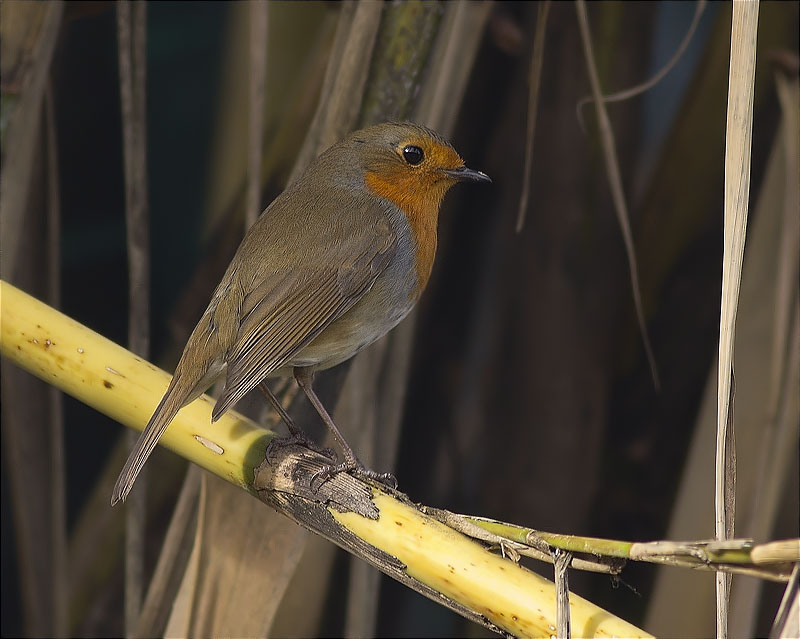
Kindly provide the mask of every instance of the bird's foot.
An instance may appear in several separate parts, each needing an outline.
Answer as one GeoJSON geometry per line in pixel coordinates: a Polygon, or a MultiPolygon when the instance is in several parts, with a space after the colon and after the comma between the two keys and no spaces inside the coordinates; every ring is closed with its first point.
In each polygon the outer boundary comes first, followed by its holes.
{"type": "Polygon", "coordinates": [[[299,432],[281,437],[273,437],[268,444],[266,451],[267,461],[272,453],[273,455],[278,449],[293,445],[299,445],[319,454],[334,462],[338,459],[335,452],[332,448],[320,446],[303,433],[299,432]]]}
{"type": "Polygon", "coordinates": [[[392,474],[387,472],[381,473],[366,467],[358,460],[354,458],[346,458],[346,460],[335,465],[331,465],[316,472],[312,478],[310,485],[315,493],[326,481],[343,472],[349,473],[357,477],[370,479],[378,482],[394,490],[398,485],[396,477],[392,474]]]}

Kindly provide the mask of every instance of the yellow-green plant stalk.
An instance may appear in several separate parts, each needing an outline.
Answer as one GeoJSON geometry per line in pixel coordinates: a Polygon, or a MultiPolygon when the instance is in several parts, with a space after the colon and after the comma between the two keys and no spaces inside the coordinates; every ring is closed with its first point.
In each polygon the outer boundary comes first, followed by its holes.
{"type": "MultiPolygon", "coordinates": [[[[142,430],[171,379],[169,374],[6,282],[0,283],[0,353],[24,369],[128,427],[142,430]]],[[[272,433],[235,413],[227,414],[212,425],[210,418],[214,400],[204,396],[182,409],[160,441],[164,446],[215,474],[251,492],[254,468],[260,464],[272,433]]]]}
{"type": "Polygon", "coordinates": [[[476,526],[492,535],[487,540],[505,540],[509,542],[509,549],[524,554],[523,549],[513,544],[528,548],[554,548],[598,559],[622,559],[665,564],[696,569],[746,574],[780,582],[787,582],[794,567],[800,560],[800,538],[776,540],[764,543],[756,543],[751,539],[733,539],[722,542],[714,540],[634,542],[546,532],[489,519],[433,510],[424,509],[439,520],[457,528],[465,523],[476,526]]]}
{"type": "MultiPolygon", "coordinates": [[[[483,546],[421,512],[401,494],[385,491],[342,473],[313,492],[301,480],[313,478],[315,459],[280,452],[281,462],[265,463],[265,448],[273,434],[231,411],[213,425],[210,421],[212,400],[205,396],[182,409],[160,440],[163,444],[194,463],[247,490],[315,532],[322,534],[423,594],[492,629],[516,636],[551,636],[555,631],[555,584],[516,564],[486,550],[483,546]],[[344,488],[344,502],[365,504],[366,516],[334,507],[344,488]]],[[[142,429],[168,383],[170,375],[9,284],[0,281],[0,353],[32,373],[129,427],[142,429]]],[[[647,633],[574,594],[569,597],[573,634],[584,637],[650,637],[647,633]]]]}

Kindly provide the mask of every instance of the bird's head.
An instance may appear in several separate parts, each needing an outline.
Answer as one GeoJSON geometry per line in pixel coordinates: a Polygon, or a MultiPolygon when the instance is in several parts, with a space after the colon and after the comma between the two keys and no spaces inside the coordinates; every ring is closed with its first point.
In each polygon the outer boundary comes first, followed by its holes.
{"type": "Polygon", "coordinates": [[[374,194],[392,201],[409,215],[413,212],[437,215],[442,199],[451,186],[461,181],[492,182],[486,174],[466,167],[464,161],[451,145],[436,132],[417,124],[388,122],[354,132],[343,141],[353,149],[358,156],[366,187],[374,194]]]}

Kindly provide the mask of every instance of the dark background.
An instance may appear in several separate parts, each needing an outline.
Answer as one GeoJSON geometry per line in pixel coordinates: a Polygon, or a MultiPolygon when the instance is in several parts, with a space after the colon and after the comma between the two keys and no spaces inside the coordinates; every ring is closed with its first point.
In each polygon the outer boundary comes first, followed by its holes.
{"type": "MultiPolygon", "coordinates": [[[[672,72],[649,94],[609,106],[637,251],[644,312],[661,380],[660,393],[654,388],[635,317],[625,253],[608,186],[592,105],[585,106],[586,133],[579,127],[574,104],[590,92],[573,3],[555,2],[549,20],[526,223],[520,234],[513,232],[522,183],[530,56],[537,3],[493,4],[452,139],[467,164],[493,176],[491,188],[461,186],[448,196],[440,220],[440,247],[431,282],[420,304],[396,475],[413,501],[558,532],[643,541],[665,538],[707,379],[713,373],[717,346],[722,248],[722,181],[730,14],[725,5],[709,4],[690,48],[672,72]]],[[[220,222],[207,211],[227,47],[231,46],[231,4],[162,2],[148,5],[147,138],[152,273],[151,298],[152,360],[169,371],[240,236],[240,211],[220,222]]],[[[127,341],[127,272],[116,19],[111,3],[68,5],[52,64],[62,219],[61,252],[61,311],[119,343],[127,341]]],[[[602,86],[610,91],[638,84],[665,64],[685,33],[694,11],[693,3],[592,3],[589,9],[602,86]]],[[[68,526],[72,531],[124,428],[70,398],[65,398],[68,526]]],[[[381,583],[378,636],[447,636],[473,633],[456,616],[386,578],[381,583]]],[[[576,592],[632,622],[644,624],[656,568],[631,564],[619,580],[572,571],[569,583],[576,592]]],[[[12,499],[4,455],[2,494],[2,635],[24,633],[12,499]]],[[[756,202],[766,162],[775,140],[780,112],[768,63],[759,57],[754,124],[752,202],[756,202]]],[[[758,49],[797,48],[797,3],[762,3],[758,49]]],[[[91,618],[73,621],[74,632],[99,636],[121,634],[121,567],[91,618]]],[[[288,145],[263,186],[263,205],[280,192],[298,148],[288,145]]],[[[797,535],[797,484],[790,480],[774,538],[797,535]]],[[[331,588],[322,635],[341,634],[343,589],[331,588]]],[[[151,519],[153,562],[180,480],[151,519]]],[[[757,635],[767,633],[783,587],[766,586],[757,635]]],[[[335,6],[306,6],[296,25],[312,34],[335,6]]],[[[32,275],[22,287],[41,296],[42,284],[32,275]]],[[[349,565],[340,557],[335,574],[344,579],[349,565]]],[[[181,468],[164,452],[160,464],[181,468]]],[[[281,118],[276,115],[266,134],[274,134],[281,118]]],[[[707,515],[707,537],[713,536],[713,516],[707,515]]],[[[288,55],[275,64],[296,67],[288,55]]],[[[551,579],[551,567],[533,566],[551,579]]]]}

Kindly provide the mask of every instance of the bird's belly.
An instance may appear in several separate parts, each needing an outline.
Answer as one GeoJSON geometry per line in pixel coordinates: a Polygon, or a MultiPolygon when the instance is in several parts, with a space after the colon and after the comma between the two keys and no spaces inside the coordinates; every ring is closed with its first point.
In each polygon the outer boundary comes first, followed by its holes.
{"type": "Polygon", "coordinates": [[[299,351],[279,369],[269,376],[276,377],[291,375],[293,367],[313,367],[318,370],[326,369],[345,361],[390,331],[411,311],[421,292],[415,261],[416,247],[406,216],[393,205],[387,204],[387,219],[395,231],[396,245],[395,254],[386,268],[377,278],[370,289],[348,310],[324,329],[316,338],[299,351]]]}
{"type": "Polygon", "coordinates": [[[366,301],[363,297],[354,307],[330,325],[313,341],[299,352],[290,362],[290,366],[313,366],[319,369],[325,369],[336,365],[348,359],[389,332],[407,315],[414,303],[409,299],[407,304],[389,309],[370,309],[361,304],[366,301]]]}
{"type": "Polygon", "coordinates": [[[309,344],[296,354],[287,364],[292,367],[313,366],[320,370],[332,367],[346,360],[390,331],[410,312],[417,298],[416,277],[412,268],[405,264],[394,264],[381,275],[370,290],[351,308],[339,318],[333,322],[309,344]]]}

